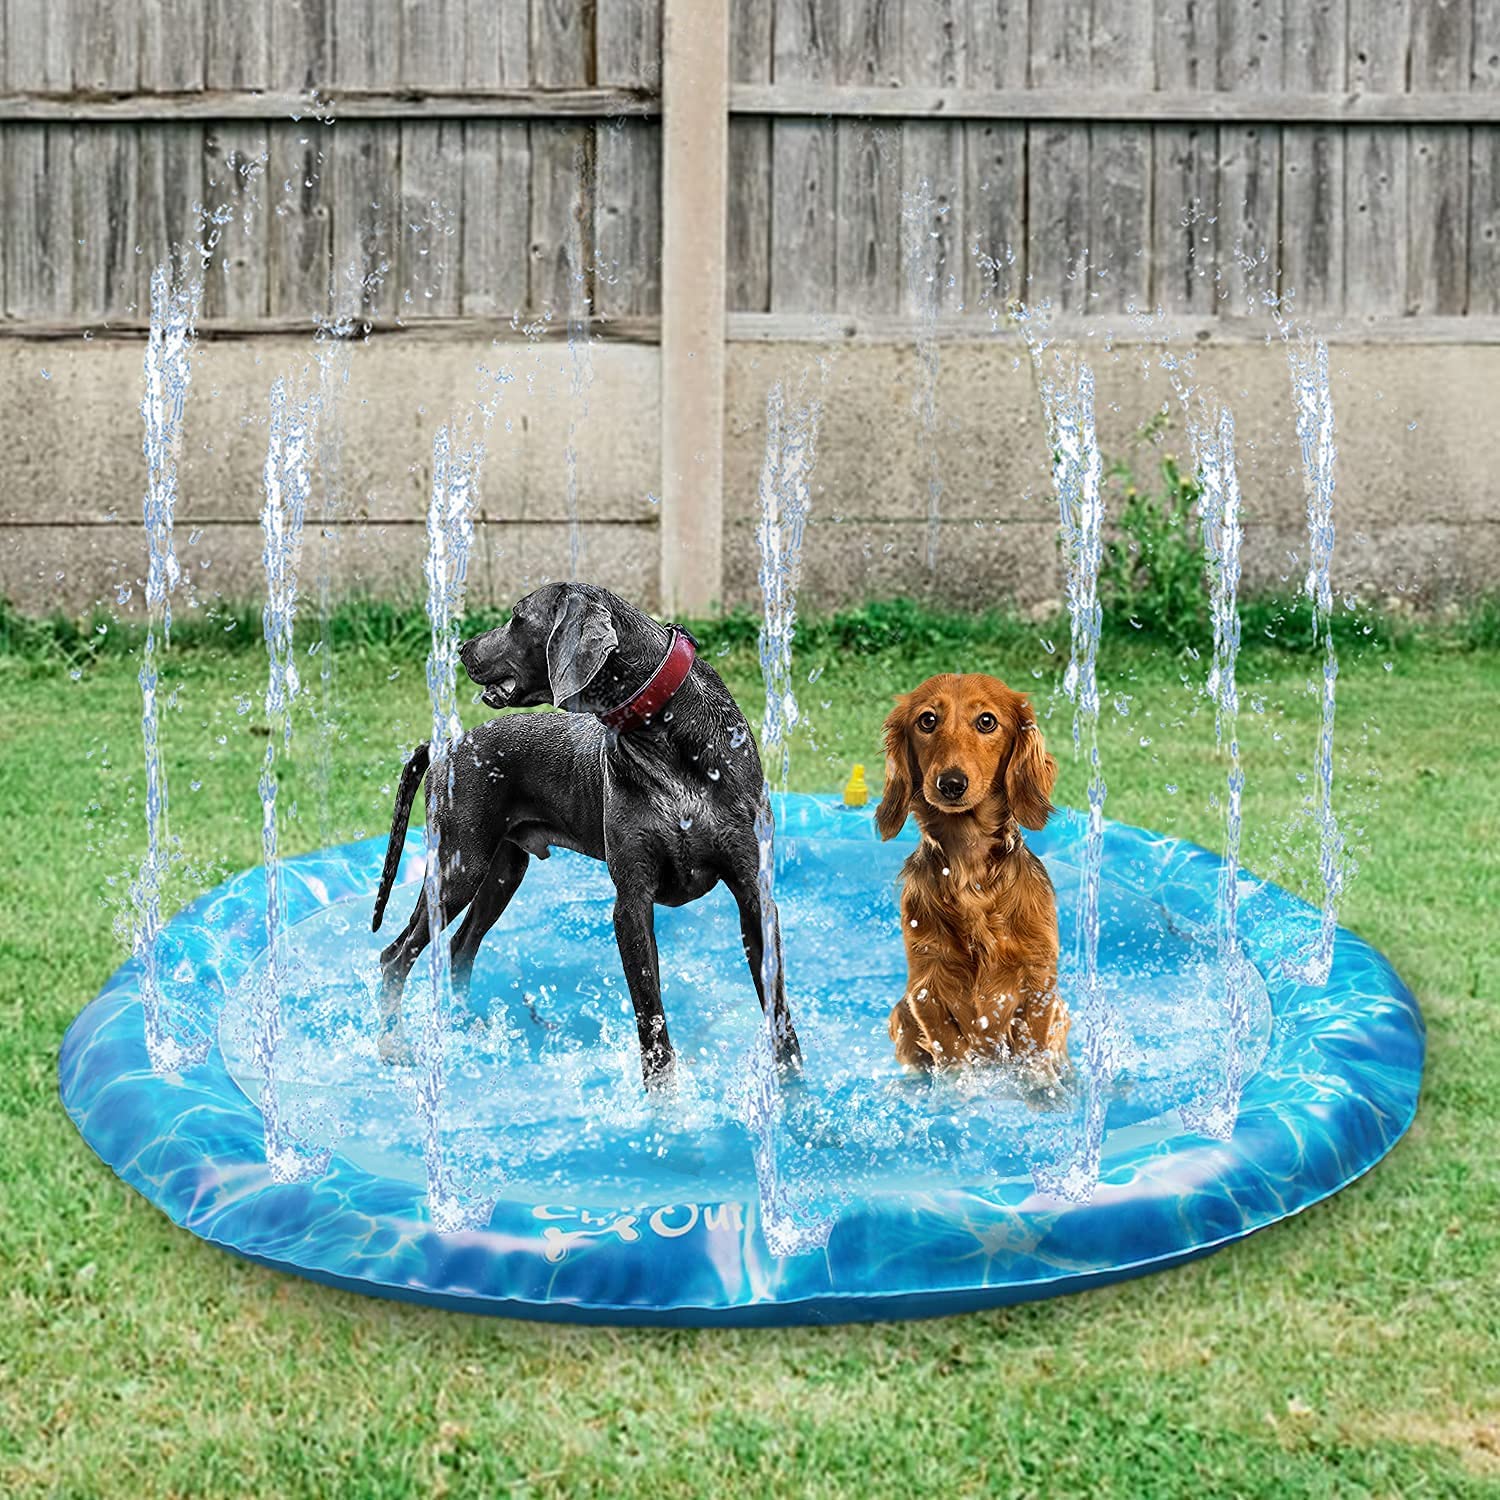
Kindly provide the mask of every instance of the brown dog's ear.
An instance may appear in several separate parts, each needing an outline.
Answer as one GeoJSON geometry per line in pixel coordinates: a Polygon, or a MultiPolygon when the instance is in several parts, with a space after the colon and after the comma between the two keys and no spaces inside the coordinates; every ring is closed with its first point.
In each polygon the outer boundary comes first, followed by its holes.
{"type": "Polygon", "coordinates": [[[909,708],[907,699],[902,697],[886,719],[883,732],[886,755],[885,784],[882,799],[876,810],[875,822],[883,840],[889,840],[900,832],[906,820],[915,788],[911,765],[912,759],[908,735],[909,708]]]}
{"type": "Polygon", "coordinates": [[[1018,696],[1014,707],[1017,734],[1004,775],[1006,796],[1012,814],[1021,825],[1034,830],[1043,829],[1053,809],[1050,800],[1057,774],[1057,762],[1046,750],[1044,740],[1032,708],[1026,698],[1018,696]]]}

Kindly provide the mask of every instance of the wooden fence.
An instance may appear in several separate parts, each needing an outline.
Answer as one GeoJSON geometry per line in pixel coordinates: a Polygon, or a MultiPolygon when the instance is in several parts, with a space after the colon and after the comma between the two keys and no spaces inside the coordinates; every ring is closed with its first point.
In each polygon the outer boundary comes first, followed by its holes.
{"type": "Polygon", "coordinates": [[[725,340],[911,336],[921,320],[951,337],[987,331],[993,311],[1018,298],[1079,320],[1158,310],[1199,332],[1229,336],[1266,297],[1316,319],[1451,342],[1500,340],[1500,0],[732,0],[5,0],[0,9],[1,334],[38,338],[140,329],[150,269],[164,254],[210,247],[203,329],[240,335],[308,328],[314,317],[347,316],[381,329],[528,337],[584,317],[602,338],[662,343],[663,590],[670,604],[717,598],[725,340]]]}

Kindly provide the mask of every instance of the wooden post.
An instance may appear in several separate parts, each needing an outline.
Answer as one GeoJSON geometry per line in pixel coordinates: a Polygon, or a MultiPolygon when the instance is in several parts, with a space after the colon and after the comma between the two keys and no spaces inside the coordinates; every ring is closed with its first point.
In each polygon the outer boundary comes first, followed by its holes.
{"type": "Polygon", "coordinates": [[[722,602],[723,465],[728,112],[728,0],[664,0],[662,105],[663,117],[661,389],[662,502],[660,532],[661,604],[666,614],[705,614],[722,602]]]}

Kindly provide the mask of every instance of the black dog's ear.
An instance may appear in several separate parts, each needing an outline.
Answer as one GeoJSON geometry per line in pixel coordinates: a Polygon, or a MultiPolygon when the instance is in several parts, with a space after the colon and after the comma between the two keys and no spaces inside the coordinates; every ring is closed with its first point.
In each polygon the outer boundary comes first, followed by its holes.
{"type": "Polygon", "coordinates": [[[552,702],[561,709],[596,677],[618,642],[609,609],[603,601],[589,596],[576,589],[569,589],[549,636],[546,649],[547,666],[552,702]]]}
{"type": "Polygon", "coordinates": [[[1036,830],[1044,827],[1053,809],[1050,799],[1058,771],[1056,760],[1046,751],[1044,739],[1031,706],[1025,698],[1017,695],[1014,713],[1016,736],[1004,774],[1006,796],[1013,816],[1025,827],[1036,830]]]}
{"type": "Polygon", "coordinates": [[[908,735],[909,706],[906,698],[901,698],[886,720],[883,731],[886,754],[884,794],[874,817],[883,841],[888,840],[900,832],[907,818],[916,785],[912,764],[913,758],[908,735]]]}

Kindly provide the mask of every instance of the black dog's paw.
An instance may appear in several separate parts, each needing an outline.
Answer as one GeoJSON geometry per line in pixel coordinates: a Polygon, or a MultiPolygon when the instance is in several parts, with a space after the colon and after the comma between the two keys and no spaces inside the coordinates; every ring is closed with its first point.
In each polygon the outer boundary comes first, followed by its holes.
{"type": "Polygon", "coordinates": [[[412,1066],[415,1061],[415,1055],[403,1031],[397,1026],[389,1029],[380,1036],[377,1046],[381,1062],[391,1066],[412,1066]]]}

